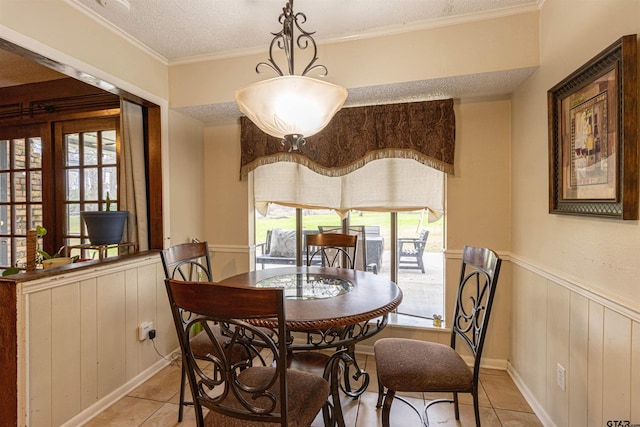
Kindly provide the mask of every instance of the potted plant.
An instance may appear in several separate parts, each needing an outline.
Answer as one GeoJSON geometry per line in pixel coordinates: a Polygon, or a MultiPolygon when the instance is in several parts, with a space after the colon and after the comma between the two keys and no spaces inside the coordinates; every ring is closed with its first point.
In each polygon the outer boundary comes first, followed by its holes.
{"type": "Polygon", "coordinates": [[[42,249],[41,248],[40,241],[47,233],[47,229],[39,225],[36,228],[36,235],[38,240],[36,254],[36,263],[41,264],[44,269],[51,268],[63,265],[74,263],[78,260],[79,256],[69,257],[63,257],[61,253],[65,246],[62,246],[55,254],[51,255],[42,249]]]}
{"type": "MultiPolygon", "coordinates": [[[[36,239],[35,264],[41,265],[43,269],[51,268],[74,263],[78,261],[79,256],[69,257],[63,257],[61,253],[65,247],[63,245],[55,254],[51,255],[42,248],[41,241],[48,231],[43,226],[37,225],[35,230],[36,234],[36,239]]],[[[22,269],[15,267],[9,267],[2,272],[2,277],[20,273],[22,269]]]]}
{"type": "Polygon", "coordinates": [[[111,200],[108,191],[107,193],[105,211],[81,211],[81,217],[86,226],[88,237],[92,245],[98,246],[103,245],[116,244],[121,242],[124,229],[125,222],[128,216],[128,211],[111,211],[111,200]]]}

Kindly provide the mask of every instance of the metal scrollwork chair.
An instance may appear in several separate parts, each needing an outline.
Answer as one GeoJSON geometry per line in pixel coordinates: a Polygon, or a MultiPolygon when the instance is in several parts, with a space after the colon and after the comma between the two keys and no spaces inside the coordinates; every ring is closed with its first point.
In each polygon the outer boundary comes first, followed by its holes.
{"type": "MultiPolygon", "coordinates": [[[[200,282],[210,282],[212,278],[209,252],[207,242],[194,242],[175,245],[160,252],[166,279],[200,282]]],[[[191,339],[195,357],[204,358],[212,349],[210,341],[203,332],[197,333],[193,330],[191,339]]],[[[181,422],[183,418],[183,409],[185,405],[189,405],[193,403],[185,401],[186,365],[183,354],[178,421],[181,422]]],[[[232,354],[235,360],[246,360],[250,353],[250,347],[243,345],[234,345],[232,354]]],[[[185,325],[189,320],[192,314],[187,311],[180,311],[180,317],[185,325]]],[[[223,339],[222,331],[217,325],[213,330],[217,336],[223,339]]]]}
{"type": "Polygon", "coordinates": [[[424,409],[425,422],[428,426],[427,410],[433,404],[444,402],[454,403],[455,417],[459,421],[458,393],[469,393],[473,396],[476,425],[480,427],[478,392],[480,361],[502,260],[490,249],[465,246],[463,251],[460,278],[455,308],[451,322],[451,341],[448,345],[412,339],[388,338],[378,340],[374,345],[374,351],[378,377],[379,391],[377,407],[382,407],[382,420],[385,427],[390,426],[390,411],[396,392],[453,392],[453,399],[440,399],[429,402],[424,409]],[[465,344],[474,360],[471,369],[456,350],[457,339],[465,344]]]}
{"type": "Polygon", "coordinates": [[[173,278],[192,281],[211,281],[212,279],[210,259],[209,255],[207,242],[193,242],[176,245],[161,251],[161,257],[166,278],[173,278]]]}
{"type": "MultiPolygon", "coordinates": [[[[353,255],[353,267],[348,267],[360,270],[373,272],[377,275],[378,271],[379,258],[369,260],[369,252],[373,253],[373,248],[371,248],[367,239],[367,226],[349,226],[346,230],[346,234],[357,236],[356,249],[353,255]]],[[[317,226],[321,234],[341,234],[345,232],[342,226],[317,226]]]]}
{"type": "Polygon", "coordinates": [[[197,426],[255,426],[263,424],[286,426],[309,426],[321,410],[328,411],[329,383],[323,377],[294,369],[287,369],[287,354],[288,334],[285,321],[284,289],[278,288],[255,288],[206,282],[189,282],[167,279],[165,282],[181,347],[187,367],[187,373],[194,400],[197,426]],[[232,352],[236,345],[242,345],[247,335],[261,342],[260,350],[263,357],[238,360],[232,352]],[[197,355],[190,332],[193,327],[201,328],[212,350],[204,357],[197,355]],[[267,320],[277,319],[278,327],[276,333],[270,336],[259,325],[261,320],[267,320]],[[217,324],[226,324],[231,336],[220,337],[213,327],[217,324]],[[187,311],[194,314],[189,321],[183,322],[180,313],[187,311]],[[209,410],[204,416],[204,408],[209,410]]]}
{"type": "MultiPolygon", "coordinates": [[[[317,364],[324,363],[330,370],[333,376],[331,393],[335,409],[340,415],[335,418],[342,420],[338,387],[342,388],[343,392],[349,396],[356,398],[365,391],[369,383],[369,374],[359,368],[355,355],[355,343],[344,347],[338,346],[335,353],[330,359],[327,355],[316,352],[302,352],[294,353],[292,359],[295,363],[301,360],[305,361],[308,366],[313,360],[317,364]],[[351,383],[350,378],[356,381],[361,380],[360,386],[354,390],[351,383]],[[354,367],[355,373],[350,377],[350,366],[354,367]],[[344,383],[337,377],[343,375],[344,383]]],[[[356,260],[358,249],[358,236],[356,235],[329,232],[307,235],[306,246],[308,256],[307,261],[308,266],[315,265],[314,258],[322,257],[322,266],[343,268],[356,269],[356,260]]],[[[334,340],[338,341],[347,339],[354,334],[354,328],[360,328],[361,324],[337,327],[327,331],[318,331],[309,333],[308,339],[309,343],[317,339],[330,341],[334,340]]]]}

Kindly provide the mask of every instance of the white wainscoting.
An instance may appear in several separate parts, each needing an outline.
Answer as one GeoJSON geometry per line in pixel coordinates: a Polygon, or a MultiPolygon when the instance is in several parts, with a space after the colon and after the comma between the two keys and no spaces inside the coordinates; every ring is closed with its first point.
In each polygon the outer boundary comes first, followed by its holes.
{"type": "Polygon", "coordinates": [[[21,312],[19,322],[23,322],[24,344],[18,352],[23,365],[20,406],[24,413],[20,424],[32,427],[46,426],[77,425],[91,418],[147,379],[169,362],[158,355],[150,340],[138,341],[138,326],[141,322],[152,321],[157,332],[155,341],[158,352],[168,356],[179,348],[163,280],[164,275],[158,253],[132,260],[108,264],[35,281],[22,283],[20,287],[21,312]]]}
{"type": "Polygon", "coordinates": [[[614,420],[626,420],[640,425],[640,313],[633,307],[606,295],[595,293],[578,284],[512,257],[512,277],[511,350],[509,369],[514,380],[543,423],[548,426],[572,426],[601,427],[614,420]],[[566,369],[565,391],[557,385],[557,364],[566,369]]]}

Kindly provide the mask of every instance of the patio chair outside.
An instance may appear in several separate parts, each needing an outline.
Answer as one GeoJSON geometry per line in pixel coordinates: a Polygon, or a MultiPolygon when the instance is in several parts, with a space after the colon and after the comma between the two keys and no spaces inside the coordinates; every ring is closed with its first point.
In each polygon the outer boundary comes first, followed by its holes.
{"type": "Polygon", "coordinates": [[[422,229],[418,238],[398,238],[398,269],[420,269],[423,274],[425,273],[425,269],[423,259],[424,252],[429,233],[429,230],[422,229]]]}

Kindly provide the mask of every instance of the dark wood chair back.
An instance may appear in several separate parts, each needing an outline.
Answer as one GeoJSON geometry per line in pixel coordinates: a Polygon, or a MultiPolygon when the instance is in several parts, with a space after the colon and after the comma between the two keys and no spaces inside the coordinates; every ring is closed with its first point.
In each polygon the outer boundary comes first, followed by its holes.
{"type": "Polygon", "coordinates": [[[370,262],[367,258],[367,237],[368,237],[365,226],[349,226],[346,230],[341,225],[337,226],[318,226],[319,233],[329,234],[327,233],[356,235],[358,237],[357,242],[357,249],[354,255],[355,260],[354,267],[356,269],[366,271],[368,268],[370,262]]]}
{"type": "Polygon", "coordinates": [[[280,288],[254,288],[236,285],[225,285],[209,282],[194,282],[166,279],[166,284],[175,324],[186,363],[189,381],[194,400],[197,425],[240,425],[237,420],[270,423],[285,426],[293,419],[299,420],[302,425],[310,425],[318,412],[326,404],[329,392],[328,382],[323,378],[301,371],[287,370],[287,332],[285,320],[284,290],[280,288]],[[256,357],[251,360],[237,360],[232,354],[233,346],[248,344],[247,337],[251,337],[249,344],[260,341],[263,359],[256,357]],[[213,349],[204,359],[209,366],[202,368],[203,357],[197,355],[190,332],[193,327],[203,330],[213,349]],[[259,324],[267,320],[277,319],[277,333],[271,337],[259,324]],[[195,314],[188,322],[183,323],[179,315],[182,310],[195,314]],[[221,324],[229,334],[221,339],[213,327],[221,324]],[[210,411],[203,417],[203,407],[210,411]],[[266,366],[263,360],[274,361],[266,366]]]}
{"type": "Polygon", "coordinates": [[[357,247],[358,236],[338,233],[319,233],[307,235],[306,241],[307,265],[312,265],[314,258],[320,257],[322,261],[320,265],[328,267],[339,267],[355,269],[356,265],[357,247]]]}
{"type": "Polygon", "coordinates": [[[190,281],[213,281],[208,246],[207,242],[193,242],[176,245],[161,251],[161,257],[165,274],[165,278],[173,278],[190,281]]]}

